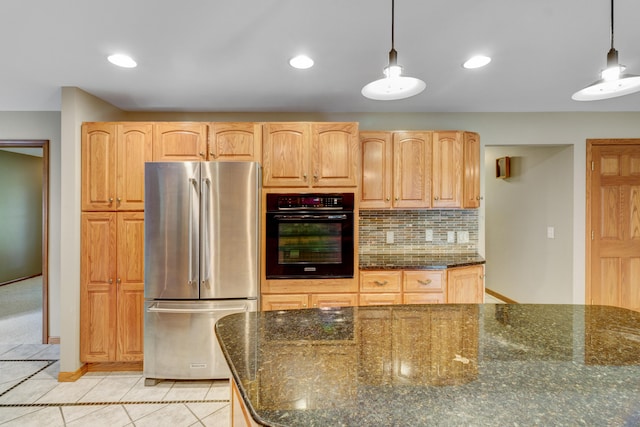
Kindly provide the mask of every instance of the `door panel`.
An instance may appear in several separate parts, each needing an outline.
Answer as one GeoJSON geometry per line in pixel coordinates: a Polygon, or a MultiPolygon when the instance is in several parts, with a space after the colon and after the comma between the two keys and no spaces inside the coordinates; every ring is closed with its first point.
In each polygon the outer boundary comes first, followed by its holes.
{"type": "Polygon", "coordinates": [[[591,170],[587,177],[588,234],[587,249],[589,262],[587,278],[587,302],[592,304],[611,305],[640,311],[640,261],[638,257],[640,253],[640,140],[589,140],[588,155],[591,160],[591,170]]]}

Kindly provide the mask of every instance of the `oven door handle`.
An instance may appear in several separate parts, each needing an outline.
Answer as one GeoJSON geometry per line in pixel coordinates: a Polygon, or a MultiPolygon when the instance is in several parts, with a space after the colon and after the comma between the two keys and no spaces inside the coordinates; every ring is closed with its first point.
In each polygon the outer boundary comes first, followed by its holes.
{"type": "Polygon", "coordinates": [[[288,220],[294,221],[311,219],[314,220],[346,220],[348,215],[340,214],[337,215],[274,215],[273,218],[279,220],[287,221],[288,220]]]}

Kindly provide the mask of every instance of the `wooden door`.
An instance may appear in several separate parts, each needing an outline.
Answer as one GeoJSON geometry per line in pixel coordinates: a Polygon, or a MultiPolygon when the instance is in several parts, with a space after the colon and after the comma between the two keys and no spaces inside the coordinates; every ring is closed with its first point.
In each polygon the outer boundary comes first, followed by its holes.
{"type": "Polygon", "coordinates": [[[587,154],[591,169],[587,174],[587,252],[588,259],[587,282],[587,302],[592,304],[617,306],[640,311],[640,139],[634,140],[589,140],[587,154]]]}
{"type": "Polygon", "coordinates": [[[412,208],[431,207],[431,184],[432,152],[432,132],[395,132],[393,136],[393,156],[394,160],[393,206],[403,208],[412,208]]]}
{"type": "Polygon", "coordinates": [[[480,194],[480,138],[477,133],[469,132],[464,132],[463,150],[464,164],[463,195],[463,208],[479,208],[481,197],[480,194]]]}
{"type": "Polygon", "coordinates": [[[447,279],[447,303],[453,303],[474,304],[483,303],[484,299],[484,267],[480,265],[466,267],[454,268],[448,270],[447,279]]]}
{"type": "Polygon", "coordinates": [[[432,206],[435,208],[449,208],[462,207],[463,146],[461,132],[449,131],[447,132],[435,132],[433,136],[433,167],[432,171],[433,187],[433,197],[432,206]]]}
{"type": "Polygon", "coordinates": [[[361,191],[360,209],[370,209],[391,208],[392,177],[393,178],[392,164],[392,133],[388,132],[360,132],[361,150],[361,162],[362,168],[360,185],[361,191]]]}
{"type": "Polygon", "coordinates": [[[261,152],[262,140],[262,124],[251,122],[240,122],[218,123],[209,123],[209,159],[219,161],[243,161],[262,162],[261,152]]]}
{"type": "Polygon", "coordinates": [[[154,123],[153,146],[153,161],[198,161],[206,159],[207,141],[207,124],[194,122],[166,122],[166,123],[154,123]]]}
{"type": "Polygon", "coordinates": [[[81,272],[80,295],[80,357],[82,362],[106,362],[115,360],[116,338],[116,226],[116,214],[108,212],[81,214],[81,272]]]}
{"type": "Polygon", "coordinates": [[[263,130],[263,186],[288,187],[308,187],[310,183],[309,151],[310,143],[310,125],[306,123],[266,123],[263,130]]]}
{"type": "Polygon", "coordinates": [[[110,211],[116,209],[115,199],[116,195],[116,126],[112,123],[86,123],[82,125],[81,162],[81,209],[85,211],[110,211]]]}
{"type": "Polygon", "coordinates": [[[144,337],[143,333],[144,315],[144,212],[124,212],[117,215],[117,276],[116,280],[117,290],[117,345],[116,360],[121,361],[143,361],[143,345],[144,337]]]}
{"type": "Polygon", "coordinates": [[[314,123],[311,125],[312,135],[311,164],[312,172],[312,185],[320,187],[356,187],[358,179],[359,146],[358,139],[358,123],[314,123]]]}
{"type": "Polygon", "coordinates": [[[117,153],[116,210],[139,211],[144,210],[144,178],[145,162],[152,162],[152,123],[133,123],[131,124],[118,124],[117,129],[117,153]]]}

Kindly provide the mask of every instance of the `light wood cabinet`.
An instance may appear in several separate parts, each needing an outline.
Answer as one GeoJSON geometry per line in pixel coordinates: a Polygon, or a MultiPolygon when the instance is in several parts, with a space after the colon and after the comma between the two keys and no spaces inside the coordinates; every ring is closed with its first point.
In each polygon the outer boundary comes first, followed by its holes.
{"type": "Polygon", "coordinates": [[[262,123],[248,122],[215,122],[209,124],[208,153],[208,159],[216,161],[241,161],[262,162],[261,150],[262,144],[262,123]]]}
{"type": "Polygon", "coordinates": [[[263,311],[278,310],[284,310],[310,308],[323,308],[334,307],[353,306],[357,305],[358,297],[357,293],[345,293],[323,294],[312,293],[314,294],[263,294],[261,304],[263,311]]]}
{"type": "Polygon", "coordinates": [[[85,123],[82,127],[82,142],[81,165],[82,170],[81,199],[82,211],[139,211],[144,209],[144,163],[152,160],[152,125],[148,123],[85,123]]]}
{"type": "Polygon", "coordinates": [[[447,283],[445,270],[430,271],[417,270],[413,271],[403,271],[403,304],[437,304],[446,302],[446,291],[447,283]]]}
{"type": "Polygon", "coordinates": [[[199,161],[207,159],[207,124],[199,122],[157,122],[153,124],[153,161],[199,161]]]}
{"type": "Polygon", "coordinates": [[[141,361],[143,357],[144,229],[144,214],[140,212],[88,212],[82,214],[81,227],[81,287],[80,291],[81,307],[80,315],[81,335],[81,360],[87,362],[141,361]]]}
{"type": "Polygon", "coordinates": [[[401,292],[402,270],[394,271],[383,270],[385,271],[360,271],[360,291],[368,293],[382,293],[401,292]]]}
{"type": "Polygon", "coordinates": [[[480,141],[478,133],[457,131],[405,131],[401,132],[360,132],[362,173],[360,177],[361,193],[360,209],[411,208],[417,209],[428,208],[478,208],[480,203],[480,141]]]}
{"type": "Polygon", "coordinates": [[[484,265],[475,265],[470,266],[447,269],[447,303],[463,303],[476,304],[484,302],[484,265]]]}
{"type": "Polygon", "coordinates": [[[393,160],[392,141],[392,134],[389,132],[360,132],[361,150],[361,160],[362,170],[360,184],[361,193],[360,208],[371,209],[383,209],[392,207],[393,160]]]}
{"type": "Polygon", "coordinates": [[[433,137],[433,168],[432,172],[433,180],[433,199],[432,206],[435,208],[458,208],[462,207],[462,189],[463,169],[464,165],[463,158],[463,132],[447,131],[442,132],[434,132],[433,137]]]}
{"type": "Polygon", "coordinates": [[[263,131],[263,186],[268,187],[356,187],[358,178],[358,123],[318,123],[296,122],[294,123],[265,123],[263,131]]]}
{"type": "Polygon", "coordinates": [[[481,199],[480,190],[480,138],[478,134],[473,132],[464,132],[463,154],[464,160],[463,195],[463,208],[479,208],[481,199]]]}
{"type": "Polygon", "coordinates": [[[431,181],[432,159],[432,132],[415,132],[393,132],[393,159],[394,163],[393,182],[393,207],[402,208],[426,208],[431,207],[431,181]]]}
{"type": "Polygon", "coordinates": [[[360,293],[358,305],[363,306],[393,305],[397,305],[402,303],[402,297],[401,293],[397,292],[398,293],[360,293]]]}

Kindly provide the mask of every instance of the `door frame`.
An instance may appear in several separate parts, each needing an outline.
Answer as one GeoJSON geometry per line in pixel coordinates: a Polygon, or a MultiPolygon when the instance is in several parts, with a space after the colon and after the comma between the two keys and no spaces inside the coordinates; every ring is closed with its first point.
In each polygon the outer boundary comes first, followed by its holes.
{"type": "Polygon", "coordinates": [[[6,140],[0,141],[0,148],[42,148],[42,166],[43,170],[42,193],[42,344],[49,344],[49,288],[48,284],[49,280],[49,259],[48,255],[49,229],[48,231],[49,220],[49,140],[6,140]]]}
{"type": "Polygon", "coordinates": [[[592,180],[593,162],[592,149],[594,146],[613,145],[625,146],[628,145],[640,145],[640,138],[609,138],[607,139],[586,139],[586,213],[585,224],[586,224],[585,233],[585,304],[593,305],[591,288],[592,282],[591,272],[592,248],[592,232],[594,229],[592,222],[593,221],[591,213],[593,197],[598,197],[592,193],[592,180]]]}

